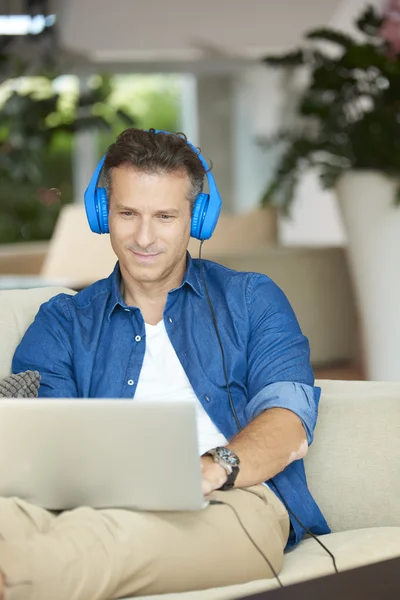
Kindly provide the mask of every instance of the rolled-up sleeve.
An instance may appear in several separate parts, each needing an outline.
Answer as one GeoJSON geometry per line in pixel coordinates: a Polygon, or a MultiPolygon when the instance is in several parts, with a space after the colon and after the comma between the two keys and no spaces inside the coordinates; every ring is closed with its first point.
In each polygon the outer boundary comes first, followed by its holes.
{"type": "Polygon", "coordinates": [[[320,396],[320,388],[314,386],[314,376],[311,365],[308,339],[303,335],[291,305],[282,290],[269,278],[263,275],[254,274],[247,290],[247,303],[250,326],[247,361],[248,365],[248,403],[246,409],[247,419],[252,420],[265,410],[272,408],[282,408],[293,411],[302,421],[309,444],[311,444],[318,414],[318,407],[320,396]]]}
{"type": "Polygon", "coordinates": [[[318,407],[321,390],[320,388],[294,382],[279,382],[268,385],[259,392],[248,404],[246,408],[246,416],[249,421],[254,419],[265,410],[272,408],[282,408],[293,411],[301,420],[307,435],[308,444],[312,444],[318,413],[318,407]]]}

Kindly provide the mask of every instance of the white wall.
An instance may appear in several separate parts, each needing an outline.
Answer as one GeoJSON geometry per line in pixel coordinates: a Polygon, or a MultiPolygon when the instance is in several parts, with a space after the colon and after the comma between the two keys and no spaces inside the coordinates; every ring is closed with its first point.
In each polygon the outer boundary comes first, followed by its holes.
{"type": "Polygon", "coordinates": [[[300,182],[290,217],[286,218],[281,217],[279,224],[279,235],[282,245],[318,245],[327,246],[336,245],[341,246],[346,244],[346,234],[338,208],[334,192],[322,189],[319,183],[318,176],[312,171],[303,176],[300,182]]]}
{"type": "MultiPolygon", "coordinates": [[[[271,177],[279,158],[277,150],[273,148],[265,150],[258,143],[258,138],[269,138],[283,126],[289,126],[293,118],[292,104],[295,85],[289,88],[282,72],[261,66],[245,69],[235,79],[235,133],[234,137],[235,191],[234,206],[237,212],[245,212],[258,206],[264,190],[271,177]]],[[[290,219],[281,217],[279,227],[281,243],[285,245],[343,245],[346,238],[333,193],[322,189],[316,173],[308,173],[302,178],[295,197],[290,219]]]]}
{"type": "Polygon", "coordinates": [[[264,189],[272,174],[276,156],[276,150],[265,151],[259,143],[259,137],[271,135],[281,123],[284,98],[280,91],[282,78],[279,73],[260,65],[255,67],[244,69],[235,76],[233,89],[234,93],[234,168],[235,188],[234,207],[237,212],[245,212],[258,206],[264,189]]]}

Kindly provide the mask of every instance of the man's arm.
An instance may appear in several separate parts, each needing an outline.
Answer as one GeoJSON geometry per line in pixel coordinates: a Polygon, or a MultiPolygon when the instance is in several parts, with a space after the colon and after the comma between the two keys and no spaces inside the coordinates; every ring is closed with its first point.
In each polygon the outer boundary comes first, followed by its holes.
{"type": "MultiPolygon", "coordinates": [[[[295,460],[301,459],[306,455],[308,448],[307,436],[301,420],[296,414],[289,410],[278,408],[272,408],[263,412],[234,437],[227,446],[240,458],[240,470],[234,487],[246,487],[260,483],[272,478],[289,464],[295,460]]],[[[222,486],[227,478],[226,471],[210,457],[202,457],[203,491],[206,495],[222,486]]]]}
{"type": "Polygon", "coordinates": [[[35,319],[26,332],[15,352],[12,363],[12,372],[17,373],[30,370],[39,372],[41,379],[38,393],[39,397],[77,397],[78,395],[72,367],[72,350],[71,343],[72,325],[66,302],[67,295],[60,294],[41,306],[35,319]]]}
{"type": "MultiPolygon", "coordinates": [[[[303,336],[295,315],[284,293],[269,279],[261,275],[253,275],[247,291],[247,299],[249,327],[249,338],[247,358],[247,388],[249,400],[245,410],[247,426],[234,436],[227,446],[240,458],[240,470],[234,487],[244,487],[260,483],[272,478],[292,462],[304,457],[312,440],[317,418],[319,389],[314,387],[314,377],[311,366],[308,340],[303,336]]],[[[211,457],[204,457],[202,461],[203,473],[203,488],[211,491],[223,485],[227,477],[222,467],[214,462],[211,457]]]]}

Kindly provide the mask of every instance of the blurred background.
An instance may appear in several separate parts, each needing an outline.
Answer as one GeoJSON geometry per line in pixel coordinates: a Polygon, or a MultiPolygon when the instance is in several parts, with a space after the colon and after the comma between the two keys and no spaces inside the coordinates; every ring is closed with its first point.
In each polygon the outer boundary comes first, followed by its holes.
{"type": "MultiPolygon", "coordinates": [[[[349,0],[191,0],[67,0],[0,0],[0,288],[31,287],[60,283],[77,290],[110,273],[115,260],[107,237],[90,233],[84,213],[83,194],[99,159],[119,132],[129,126],[183,131],[211,163],[223,200],[223,212],[214,236],[204,247],[205,256],[233,268],[266,273],[284,289],[311,344],[311,357],[318,378],[400,380],[400,278],[400,215],[398,183],[400,161],[400,2],[349,0]]],[[[199,247],[192,241],[188,249],[196,256],[199,247]]]]}

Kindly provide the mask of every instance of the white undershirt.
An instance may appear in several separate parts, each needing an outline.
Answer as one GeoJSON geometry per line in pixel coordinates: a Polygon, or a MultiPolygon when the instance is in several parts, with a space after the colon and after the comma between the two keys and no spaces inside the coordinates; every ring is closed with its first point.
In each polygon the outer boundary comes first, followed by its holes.
{"type": "Polygon", "coordinates": [[[142,400],[182,400],[195,399],[197,403],[197,425],[200,455],[210,449],[227,444],[227,440],[212,421],[197,398],[171,343],[165,328],[164,322],[160,321],[157,325],[145,324],[146,332],[146,347],[144,359],[134,399],[142,400]]]}

